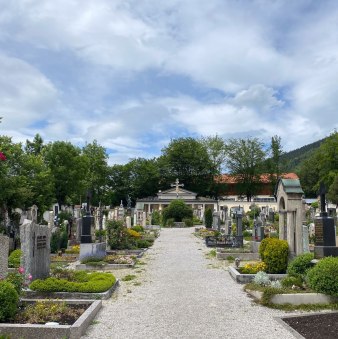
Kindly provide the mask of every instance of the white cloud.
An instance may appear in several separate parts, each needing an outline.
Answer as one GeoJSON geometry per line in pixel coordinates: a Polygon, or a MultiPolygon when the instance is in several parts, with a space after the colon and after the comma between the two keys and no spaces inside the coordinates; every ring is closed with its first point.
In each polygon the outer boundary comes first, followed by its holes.
{"type": "Polygon", "coordinates": [[[26,129],[31,125],[49,118],[52,109],[58,105],[58,93],[51,82],[35,68],[23,61],[16,58],[13,58],[0,54],[0,66],[1,70],[0,77],[0,114],[3,118],[1,126],[4,130],[10,131],[22,129],[26,129]]]}

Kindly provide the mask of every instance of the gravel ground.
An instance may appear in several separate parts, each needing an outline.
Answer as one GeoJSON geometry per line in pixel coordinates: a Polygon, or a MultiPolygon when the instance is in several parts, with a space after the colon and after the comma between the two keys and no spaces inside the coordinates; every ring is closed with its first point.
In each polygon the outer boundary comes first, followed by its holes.
{"type": "Polygon", "coordinates": [[[104,302],[104,306],[83,338],[124,338],[226,338],[289,339],[296,338],[272,317],[285,315],[285,312],[264,308],[253,303],[243,290],[241,285],[235,283],[226,270],[225,263],[214,259],[208,259],[206,255],[210,250],[205,247],[202,241],[194,236],[192,227],[179,229],[162,229],[160,236],[134,269],[113,271],[119,279],[128,274],[136,275],[136,279],[126,282],[121,281],[119,289],[113,298],[104,302]]]}

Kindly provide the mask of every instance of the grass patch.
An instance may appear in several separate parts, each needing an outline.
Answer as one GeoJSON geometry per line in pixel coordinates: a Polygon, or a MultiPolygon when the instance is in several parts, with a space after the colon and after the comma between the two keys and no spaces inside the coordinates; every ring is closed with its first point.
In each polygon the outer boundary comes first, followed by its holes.
{"type": "Polygon", "coordinates": [[[131,274],[127,275],[120,280],[124,281],[130,281],[136,278],[136,275],[129,275],[131,274]]]}
{"type": "Polygon", "coordinates": [[[213,249],[209,251],[210,252],[206,254],[206,257],[210,259],[212,258],[216,258],[216,249],[213,249]]]}

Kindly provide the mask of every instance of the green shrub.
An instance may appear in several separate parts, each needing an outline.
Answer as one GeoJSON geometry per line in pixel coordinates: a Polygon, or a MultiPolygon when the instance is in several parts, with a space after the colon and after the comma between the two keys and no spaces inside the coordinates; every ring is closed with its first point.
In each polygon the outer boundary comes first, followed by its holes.
{"type": "Polygon", "coordinates": [[[300,276],[303,280],[304,279],[308,271],[312,266],[311,260],[312,261],[314,257],[312,253],[305,253],[298,256],[291,261],[288,266],[287,271],[288,275],[296,277],[300,276]]]}
{"type": "Polygon", "coordinates": [[[81,281],[69,281],[64,279],[60,279],[53,277],[48,278],[44,280],[38,279],[31,283],[30,289],[43,292],[75,292],[96,293],[105,292],[115,284],[116,279],[112,274],[108,273],[103,273],[99,272],[91,273],[84,272],[85,276],[82,272],[79,276],[81,277],[81,281]]]}
{"type": "Polygon", "coordinates": [[[192,227],[193,225],[193,219],[191,218],[183,218],[182,220],[185,224],[186,227],[192,227]]]}
{"type": "Polygon", "coordinates": [[[317,292],[335,296],[338,296],[338,257],[327,257],[322,259],[312,268],[308,270],[307,277],[308,286],[317,292]]]}
{"type": "Polygon", "coordinates": [[[55,253],[59,250],[63,248],[66,249],[68,245],[68,235],[66,231],[58,230],[53,233],[52,233],[50,242],[51,252],[51,253],[55,253]]]}
{"type": "Polygon", "coordinates": [[[266,238],[262,240],[259,250],[259,253],[263,262],[266,264],[268,273],[283,273],[287,270],[288,256],[288,245],[287,241],[273,238],[266,238]]]}
{"type": "Polygon", "coordinates": [[[177,222],[181,222],[184,218],[192,218],[193,216],[193,212],[192,208],[187,205],[184,201],[180,199],[176,199],[171,202],[168,207],[165,208],[162,213],[162,217],[165,224],[167,220],[172,218],[173,220],[177,222]]]}
{"type": "Polygon", "coordinates": [[[161,222],[161,215],[159,211],[155,210],[152,212],[151,219],[151,225],[159,225],[161,222]]]}
{"type": "Polygon", "coordinates": [[[107,236],[107,240],[109,245],[111,249],[131,249],[134,245],[134,241],[130,235],[129,237],[128,230],[123,224],[123,221],[113,220],[106,222],[107,236]]]}
{"type": "Polygon", "coordinates": [[[19,249],[12,251],[8,258],[8,267],[13,268],[19,268],[20,264],[20,260],[22,253],[23,252],[19,249]]]}
{"type": "Polygon", "coordinates": [[[175,222],[174,218],[170,218],[166,220],[165,226],[169,227],[173,227],[174,226],[174,222],[175,222]]]}
{"type": "Polygon", "coordinates": [[[140,233],[144,232],[144,228],[140,225],[136,225],[131,228],[131,229],[135,231],[140,233]]]}
{"type": "Polygon", "coordinates": [[[81,264],[84,264],[98,262],[102,262],[103,258],[102,256],[88,256],[86,257],[85,257],[80,260],[81,264]]]}
{"type": "Polygon", "coordinates": [[[212,212],[212,211],[209,207],[207,210],[206,208],[204,215],[205,223],[205,227],[207,228],[211,228],[212,226],[213,219],[212,212]]]}
{"type": "Polygon", "coordinates": [[[137,248],[146,248],[150,247],[153,243],[154,241],[150,239],[137,239],[136,242],[137,248]]]}
{"type": "Polygon", "coordinates": [[[283,287],[288,288],[292,287],[294,285],[300,287],[304,286],[303,285],[303,282],[301,277],[297,276],[287,276],[281,280],[281,283],[283,287]]]}
{"type": "Polygon", "coordinates": [[[14,317],[17,312],[18,308],[19,295],[18,294],[14,286],[10,282],[3,280],[4,281],[0,281],[0,306],[1,304],[0,311],[0,322],[3,322],[8,320],[14,317]]]}

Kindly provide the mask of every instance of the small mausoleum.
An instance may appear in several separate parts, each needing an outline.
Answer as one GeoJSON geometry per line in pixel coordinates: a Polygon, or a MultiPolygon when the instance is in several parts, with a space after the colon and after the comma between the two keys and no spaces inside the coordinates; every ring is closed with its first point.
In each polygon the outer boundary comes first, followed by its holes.
{"type": "Polygon", "coordinates": [[[198,197],[196,193],[190,191],[182,188],[184,184],[180,184],[178,179],[176,179],[176,183],[172,184],[170,189],[164,191],[160,191],[153,197],[149,197],[136,200],[136,210],[139,215],[145,212],[148,217],[154,210],[161,211],[170,204],[170,202],[176,199],[181,199],[189,206],[193,209],[195,215],[201,219],[203,219],[204,211],[209,208],[213,211],[218,211],[218,204],[217,200],[205,197],[198,197]]]}
{"type": "Polygon", "coordinates": [[[276,186],[275,193],[279,216],[279,238],[288,242],[291,255],[298,255],[303,253],[303,229],[302,224],[304,217],[305,209],[304,211],[303,197],[304,193],[301,187],[299,179],[279,179],[276,186]]]}

